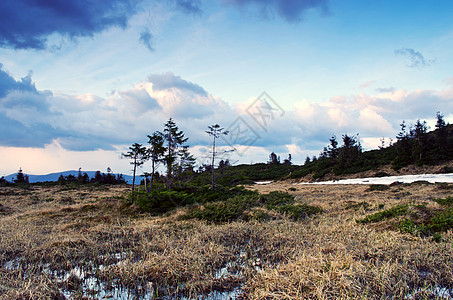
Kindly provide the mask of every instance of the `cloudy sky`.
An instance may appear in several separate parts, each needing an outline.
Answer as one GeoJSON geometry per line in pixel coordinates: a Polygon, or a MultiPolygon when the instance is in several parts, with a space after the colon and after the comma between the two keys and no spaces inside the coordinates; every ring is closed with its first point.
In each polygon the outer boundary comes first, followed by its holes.
{"type": "Polygon", "coordinates": [[[365,149],[376,147],[381,137],[394,139],[402,120],[412,124],[418,119],[427,120],[432,129],[436,111],[441,111],[448,122],[453,122],[453,3],[449,0],[429,1],[343,0],[132,0],[1,0],[0,5],[0,176],[16,172],[21,167],[27,174],[42,174],[72,169],[105,171],[110,166],[114,172],[130,173],[130,164],[120,156],[134,142],[146,144],[148,134],[161,129],[170,116],[189,138],[191,149],[201,163],[205,161],[210,139],[205,132],[207,126],[218,123],[231,131],[220,143],[224,150],[237,149],[227,155],[234,163],[265,162],[272,150],[284,158],[291,152],[294,163],[303,163],[306,157],[319,154],[331,135],[358,134],[365,149]]]}

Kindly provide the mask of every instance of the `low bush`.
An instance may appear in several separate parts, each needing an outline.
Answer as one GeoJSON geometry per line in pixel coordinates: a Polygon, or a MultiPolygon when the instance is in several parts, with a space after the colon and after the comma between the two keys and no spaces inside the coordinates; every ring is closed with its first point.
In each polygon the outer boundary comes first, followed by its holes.
{"type": "Polygon", "coordinates": [[[213,191],[207,186],[198,187],[190,186],[180,186],[173,189],[174,190],[159,189],[155,189],[148,191],[144,188],[134,191],[129,198],[129,202],[137,204],[142,211],[157,214],[165,213],[176,208],[194,204],[202,204],[220,201],[225,201],[233,197],[240,195],[257,195],[258,193],[253,191],[247,190],[241,187],[235,187],[230,189],[226,188],[219,188],[213,191]]]}
{"type": "Polygon", "coordinates": [[[369,202],[363,201],[362,202],[356,203],[347,204],[345,208],[346,209],[350,209],[359,210],[362,206],[364,209],[365,210],[369,210],[370,206],[369,202]]]}
{"type": "MultiPolygon", "coordinates": [[[[250,218],[250,214],[245,212],[257,207],[263,207],[269,210],[273,210],[279,213],[287,215],[290,219],[297,220],[302,219],[311,215],[322,212],[322,208],[302,203],[304,204],[295,204],[294,196],[284,192],[273,192],[261,195],[256,192],[244,191],[244,194],[236,195],[231,197],[224,201],[220,201],[206,204],[194,207],[185,215],[180,217],[182,219],[189,219],[193,218],[218,223],[223,222],[227,222],[240,219],[246,220],[250,218]]],[[[252,218],[259,220],[267,220],[270,216],[264,211],[259,210],[260,213],[252,214],[252,218]]]]}
{"type": "Polygon", "coordinates": [[[429,219],[424,221],[408,219],[406,218],[397,223],[396,227],[400,229],[401,232],[409,233],[415,236],[427,237],[431,236],[435,242],[439,242],[443,239],[441,233],[453,228],[453,210],[451,207],[449,210],[443,211],[437,213],[429,219]]]}
{"type": "Polygon", "coordinates": [[[142,190],[134,191],[131,196],[133,202],[137,204],[142,211],[151,213],[156,214],[164,213],[174,209],[179,206],[183,206],[195,203],[196,199],[193,194],[189,194],[184,192],[168,190],[155,190],[148,192],[143,189],[142,190]]]}
{"type": "Polygon", "coordinates": [[[274,191],[268,194],[261,195],[261,201],[265,206],[269,210],[273,209],[278,206],[291,204],[295,201],[293,196],[284,192],[274,191]]]}
{"type": "Polygon", "coordinates": [[[301,203],[303,204],[294,204],[296,205],[289,204],[280,206],[275,209],[279,212],[286,214],[290,219],[296,220],[303,219],[310,216],[314,214],[320,213],[322,212],[322,208],[315,206],[311,206],[305,203],[301,203]]]}
{"type": "Polygon", "coordinates": [[[449,196],[445,198],[440,198],[434,199],[432,200],[439,204],[445,206],[449,206],[453,205],[453,196],[449,196]]]}
{"type": "Polygon", "coordinates": [[[433,231],[438,232],[445,231],[449,229],[453,228],[453,209],[451,208],[447,210],[442,212],[437,213],[434,217],[432,217],[430,221],[431,223],[430,227],[431,227],[433,231]]]}
{"type": "Polygon", "coordinates": [[[386,219],[399,216],[404,215],[408,212],[408,205],[400,205],[392,208],[375,213],[367,216],[363,219],[356,220],[357,223],[374,223],[386,219]]]}
{"type": "Polygon", "coordinates": [[[181,217],[181,219],[191,219],[193,218],[201,220],[205,220],[217,223],[223,222],[227,222],[239,219],[244,216],[244,211],[256,205],[259,199],[258,193],[252,195],[250,194],[240,195],[230,198],[226,201],[210,203],[204,204],[206,205],[196,207],[190,210],[189,213],[181,217]]]}

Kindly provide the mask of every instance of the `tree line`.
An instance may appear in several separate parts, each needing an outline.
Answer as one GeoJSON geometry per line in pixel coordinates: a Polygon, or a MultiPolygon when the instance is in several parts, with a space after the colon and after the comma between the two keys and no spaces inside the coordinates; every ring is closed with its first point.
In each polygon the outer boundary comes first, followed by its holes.
{"type": "Polygon", "coordinates": [[[418,120],[413,124],[408,125],[404,120],[400,125],[400,130],[396,136],[396,141],[391,140],[386,148],[384,138],[381,139],[381,144],[377,150],[372,150],[364,152],[359,139],[359,135],[350,135],[346,134],[342,135],[342,140],[343,144],[340,147],[335,134],[329,140],[329,145],[325,147],[318,157],[314,156],[311,160],[307,155],[304,166],[299,170],[293,173],[293,175],[302,177],[312,172],[314,178],[320,178],[331,171],[336,175],[359,172],[369,170],[384,165],[391,164],[394,171],[411,164],[423,165],[424,164],[434,164],[453,159],[453,128],[445,121],[443,113],[437,112],[436,119],[435,130],[430,132],[426,121],[418,120]]]}
{"type": "Polygon", "coordinates": [[[107,169],[107,174],[99,172],[101,171],[97,170],[94,175],[91,179],[85,171],[83,174],[80,168],[77,176],[70,174],[65,177],[62,173],[57,181],[61,185],[72,183],[78,183],[85,184],[89,183],[102,184],[113,184],[111,185],[120,184],[124,184],[127,182],[124,178],[123,174],[116,174],[118,175],[113,174],[109,166],[107,169]]]}
{"type": "MultiPolygon", "coordinates": [[[[128,152],[121,155],[131,160],[130,164],[133,166],[133,172],[132,191],[134,191],[137,168],[141,167],[147,161],[151,161],[151,168],[150,172],[144,172],[146,189],[149,193],[154,187],[156,178],[163,180],[167,190],[172,190],[176,180],[186,175],[194,174],[195,158],[189,151],[189,147],[187,144],[188,139],[183,131],[179,129],[174,120],[171,118],[165,123],[162,131],[154,131],[151,135],[147,135],[149,147],[147,147],[139,143],[135,143],[130,146],[128,152]],[[161,177],[156,170],[160,165],[164,166],[166,170],[165,177],[161,177]]],[[[211,188],[215,189],[215,178],[214,173],[215,161],[219,153],[216,151],[216,140],[222,135],[227,135],[228,131],[216,124],[208,127],[207,134],[213,138],[211,154],[211,165],[203,170],[211,170],[211,188]]],[[[223,161],[219,162],[224,165],[229,164],[229,161],[223,161]]]]}
{"type": "MultiPolygon", "coordinates": [[[[320,152],[319,156],[307,157],[304,164],[300,166],[293,165],[291,154],[282,161],[276,153],[272,152],[266,165],[258,164],[255,169],[252,165],[238,166],[233,170],[229,161],[223,159],[216,165],[218,159],[221,154],[216,147],[216,140],[222,135],[228,135],[227,131],[218,124],[208,126],[206,132],[212,139],[212,147],[210,153],[210,163],[200,165],[196,173],[194,169],[195,157],[189,152],[188,139],[172,118],[165,123],[162,131],[156,131],[147,136],[149,145],[134,143],[123,156],[130,159],[133,170],[132,191],[135,187],[137,169],[142,167],[146,162],[150,162],[148,171],[143,172],[144,181],[147,192],[153,191],[157,182],[160,190],[163,186],[166,190],[172,190],[177,182],[190,181],[194,183],[207,184],[204,178],[210,177],[210,186],[213,191],[217,182],[230,185],[230,181],[238,183],[264,179],[295,178],[300,178],[312,173],[314,178],[319,178],[332,171],[336,175],[364,171],[390,164],[396,170],[410,164],[432,164],[453,159],[453,125],[449,125],[445,120],[443,114],[437,112],[435,130],[430,132],[426,121],[417,120],[414,124],[409,125],[404,121],[400,124],[401,130],[397,133],[395,142],[391,141],[389,145],[385,147],[384,138],[379,149],[364,152],[358,134],[354,135],[344,134],[339,142],[334,134],[329,140],[329,144],[320,152]],[[165,174],[159,174],[157,170],[161,165],[165,168],[165,174]]],[[[122,183],[124,178],[115,178],[108,171],[105,175],[99,172],[90,180],[85,175],[60,177],[60,183],[74,181],[108,183],[122,183]]],[[[28,177],[20,169],[15,182],[28,182],[28,177]]],[[[6,181],[0,177],[0,182],[6,181]]]]}
{"type": "MultiPolygon", "coordinates": [[[[61,174],[56,182],[61,185],[74,183],[79,184],[86,184],[90,183],[101,184],[124,184],[127,182],[122,174],[113,174],[110,167],[107,170],[107,174],[100,172],[99,170],[95,172],[94,176],[90,178],[88,174],[85,172],[82,173],[81,168],[79,170],[77,176],[72,174],[66,175],[61,174]]],[[[13,183],[18,184],[29,184],[29,176],[23,173],[22,167],[20,168],[17,173],[15,178],[13,179],[13,183]]],[[[8,184],[9,182],[2,176],[0,179],[0,184],[8,184]]]]}

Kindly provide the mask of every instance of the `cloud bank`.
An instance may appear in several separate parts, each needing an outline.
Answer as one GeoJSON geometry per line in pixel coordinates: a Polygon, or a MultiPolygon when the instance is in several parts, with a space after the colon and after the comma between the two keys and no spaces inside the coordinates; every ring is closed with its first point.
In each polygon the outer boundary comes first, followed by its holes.
{"type": "Polygon", "coordinates": [[[120,0],[99,1],[83,0],[72,0],[43,1],[21,0],[2,0],[0,6],[0,46],[18,49],[44,49],[49,35],[55,33],[72,38],[83,36],[90,36],[113,26],[125,27],[129,18],[135,11],[135,6],[138,1],[120,0]]]}
{"type": "MultiPolygon", "coordinates": [[[[222,100],[210,94],[200,86],[171,73],[152,74],[145,80],[126,90],[114,91],[109,97],[101,97],[89,94],[78,95],[55,94],[50,91],[38,91],[32,81],[30,74],[19,80],[15,79],[0,68],[0,145],[8,147],[44,147],[55,142],[65,149],[74,151],[111,150],[136,142],[147,143],[146,136],[157,130],[162,130],[163,125],[170,117],[174,118],[178,125],[188,135],[190,145],[208,145],[211,141],[205,133],[207,126],[217,123],[226,128],[235,122],[239,116],[248,123],[259,136],[252,146],[283,152],[293,149],[299,153],[306,151],[320,151],[327,143],[330,135],[354,134],[358,133],[364,138],[394,137],[399,129],[399,124],[403,119],[411,123],[418,119],[434,119],[437,110],[446,113],[453,111],[453,87],[440,91],[419,90],[411,91],[393,89],[382,89],[380,93],[373,95],[364,93],[348,96],[339,96],[322,103],[313,103],[303,99],[295,103],[292,109],[267,120],[265,130],[247,113],[249,106],[257,99],[253,98],[232,107],[222,100]]],[[[274,100],[278,103],[278,95],[272,95],[274,100]]]]}
{"type": "MultiPolygon", "coordinates": [[[[107,29],[113,27],[125,28],[130,18],[138,11],[142,4],[146,4],[145,0],[111,0],[103,1],[81,0],[59,0],[47,1],[25,0],[1,0],[0,5],[0,47],[18,49],[47,49],[49,37],[55,34],[63,37],[74,38],[94,35],[107,29]]],[[[251,7],[260,11],[267,15],[277,15],[289,22],[297,22],[301,20],[305,12],[310,9],[320,9],[327,12],[327,0],[267,0],[263,1],[253,0],[218,0],[238,8],[251,7]]],[[[197,0],[174,0],[165,3],[170,9],[180,11],[186,14],[202,15],[201,1],[197,0]]],[[[145,30],[140,34],[139,41],[152,51],[152,36],[149,30],[145,30]]]]}

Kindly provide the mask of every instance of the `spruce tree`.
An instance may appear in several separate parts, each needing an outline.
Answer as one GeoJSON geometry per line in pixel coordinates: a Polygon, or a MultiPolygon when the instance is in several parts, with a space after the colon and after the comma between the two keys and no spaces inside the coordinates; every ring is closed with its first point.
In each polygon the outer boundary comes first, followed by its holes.
{"type": "Polygon", "coordinates": [[[123,157],[128,157],[126,158],[132,159],[131,160],[130,164],[133,165],[133,174],[132,191],[134,191],[135,185],[136,170],[138,166],[142,165],[148,158],[148,153],[147,149],[140,144],[138,143],[134,143],[131,147],[129,147],[130,151],[129,151],[125,154],[123,154],[123,157]]]}
{"type": "Polygon", "coordinates": [[[167,182],[167,189],[171,189],[173,186],[174,174],[174,170],[177,165],[177,161],[178,155],[182,149],[183,144],[189,139],[185,137],[184,132],[180,130],[171,117],[165,124],[164,127],[163,136],[166,146],[165,152],[163,156],[163,161],[167,168],[166,178],[167,182]]]}
{"type": "Polygon", "coordinates": [[[211,170],[211,189],[214,190],[215,184],[214,173],[215,159],[217,155],[216,148],[216,139],[220,137],[222,135],[227,135],[230,133],[221,127],[217,124],[214,125],[208,126],[208,131],[206,131],[207,134],[213,137],[212,151],[211,170]]]}
{"type": "Polygon", "coordinates": [[[15,183],[28,183],[29,181],[29,177],[23,173],[22,169],[20,168],[18,171],[18,172],[15,179],[14,180],[15,183]]]}
{"type": "Polygon", "coordinates": [[[442,158],[442,160],[447,158],[446,149],[447,151],[447,144],[448,132],[447,128],[448,124],[446,123],[444,119],[444,115],[439,112],[436,113],[437,121],[435,126],[436,130],[436,141],[439,151],[438,155],[441,160],[442,158]]]}
{"type": "Polygon", "coordinates": [[[163,134],[157,131],[152,134],[153,135],[148,135],[149,140],[148,143],[150,144],[149,153],[149,154],[151,161],[152,170],[150,176],[150,191],[153,187],[155,171],[159,164],[162,160],[162,156],[164,155],[165,151],[163,134]]]}

